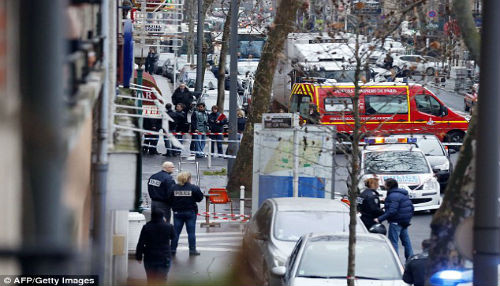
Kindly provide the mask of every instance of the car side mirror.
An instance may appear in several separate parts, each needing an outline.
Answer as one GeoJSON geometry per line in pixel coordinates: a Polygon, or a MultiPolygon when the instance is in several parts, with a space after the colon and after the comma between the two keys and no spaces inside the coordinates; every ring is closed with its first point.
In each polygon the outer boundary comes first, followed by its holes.
{"type": "Polygon", "coordinates": [[[448,150],[448,154],[453,154],[457,153],[457,150],[452,148],[449,148],[448,150]]]}
{"type": "Polygon", "coordinates": [[[442,117],[448,115],[448,109],[446,107],[442,107],[441,110],[441,115],[442,117]]]}
{"type": "Polygon", "coordinates": [[[438,173],[440,170],[441,169],[432,169],[434,173],[438,173]]]}
{"type": "Polygon", "coordinates": [[[276,266],[278,267],[273,267],[271,271],[272,275],[279,277],[283,277],[286,273],[286,267],[284,266],[276,266]]]}

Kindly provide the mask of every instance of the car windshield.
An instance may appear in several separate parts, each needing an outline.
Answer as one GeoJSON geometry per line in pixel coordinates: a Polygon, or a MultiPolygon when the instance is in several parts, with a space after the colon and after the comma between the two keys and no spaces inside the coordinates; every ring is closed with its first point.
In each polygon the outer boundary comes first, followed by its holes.
{"type": "Polygon", "coordinates": [[[365,173],[370,174],[402,173],[429,173],[429,168],[425,157],[422,152],[408,151],[379,151],[375,152],[368,152],[364,154],[364,167],[365,173]]]}
{"type": "Polygon", "coordinates": [[[420,137],[417,141],[418,148],[423,151],[426,156],[446,156],[446,155],[443,150],[440,143],[435,139],[420,139],[420,137]]]}
{"type": "MultiPolygon", "coordinates": [[[[341,278],[345,279],[347,275],[348,251],[348,240],[342,240],[332,237],[331,239],[312,241],[308,243],[305,250],[296,273],[296,277],[335,278],[341,278]]],[[[401,280],[401,272],[388,244],[384,241],[368,241],[358,240],[356,244],[356,256],[355,271],[357,279],[384,280],[401,280]]]]}
{"type": "MultiPolygon", "coordinates": [[[[348,232],[349,216],[348,212],[318,211],[305,212],[295,211],[287,211],[285,212],[278,212],[276,216],[274,227],[274,237],[279,240],[286,241],[296,241],[304,234],[312,232],[348,232]]],[[[364,232],[362,227],[358,226],[357,232],[364,232]]]]}

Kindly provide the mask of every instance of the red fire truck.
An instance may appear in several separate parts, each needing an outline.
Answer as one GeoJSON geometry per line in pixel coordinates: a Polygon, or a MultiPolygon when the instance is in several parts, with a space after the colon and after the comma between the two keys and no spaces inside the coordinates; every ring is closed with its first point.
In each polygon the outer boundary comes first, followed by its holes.
{"type": "MultiPolygon", "coordinates": [[[[369,136],[378,135],[419,133],[434,134],[444,142],[461,142],[468,127],[467,119],[446,107],[438,97],[420,84],[391,83],[369,83],[360,85],[359,107],[361,123],[361,131],[369,136]]],[[[325,125],[336,125],[338,133],[346,135],[352,132],[354,122],[353,115],[353,109],[354,85],[347,83],[295,83],[292,88],[290,112],[299,112],[302,118],[308,121],[313,117],[310,121],[325,125]]]]}

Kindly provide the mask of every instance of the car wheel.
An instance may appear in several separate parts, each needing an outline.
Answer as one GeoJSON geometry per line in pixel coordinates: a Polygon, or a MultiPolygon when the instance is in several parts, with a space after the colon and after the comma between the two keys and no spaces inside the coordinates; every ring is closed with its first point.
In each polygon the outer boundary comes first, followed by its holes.
{"type": "Polygon", "coordinates": [[[426,69],[426,75],[431,76],[433,76],[435,72],[435,69],[431,67],[430,67],[426,69]]]}
{"type": "MultiPolygon", "coordinates": [[[[448,133],[447,133],[445,137],[445,142],[454,143],[462,143],[464,138],[464,132],[460,131],[452,131],[448,133]]],[[[449,148],[457,150],[461,149],[460,148],[460,146],[450,146],[449,148]]]]}

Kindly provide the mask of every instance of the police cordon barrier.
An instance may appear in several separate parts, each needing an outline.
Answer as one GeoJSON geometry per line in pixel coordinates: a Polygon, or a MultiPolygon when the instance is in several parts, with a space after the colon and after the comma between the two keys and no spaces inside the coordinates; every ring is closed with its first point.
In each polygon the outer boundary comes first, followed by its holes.
{"type": "Polygon", "coordinates": [[[220,223],[223,222],[232,223],[230,222],[246,223],[252,217],[249,215],[245,215],[245,200],[252,200],[245,198],[245,187],[240,185],[240,205],[239,214],[234,214],[232,208],[232,200],[228,196],[226,188],[211,188],[208,193],[204,194],[206,202],[206,211],[197,214],[198,216],[206,218],[205,219],[204,223],[201,223],[200,227],[220,227],[220,223]],[[231,213],[215,212],[215,204],[225,204],[227,203],[231,203],[231,213]],[[214,212],[209,212],[210,203],[214,205],[214,212]],[[214,220],[210,220],[212,217],[214,220]]]}
{"type": "MultiPolygon", "coordinates": [[[[215,153],[210,152],[192,151],[190,149],[189,153],[192,155],[207,155],[208,157],[212,156],[217,157],[215,156],[226,158],[236,158],[236,156],[223,154],[215,153]]],[[[168,151],[178,152],[182,151],[180,149],[170,148],[166,147],[165,149],[168,151]]],[[[141,145],[144,147],[156,148],[157,146],[158,145],[154,145],[146,144],[145,143],[141,145]]]]}

